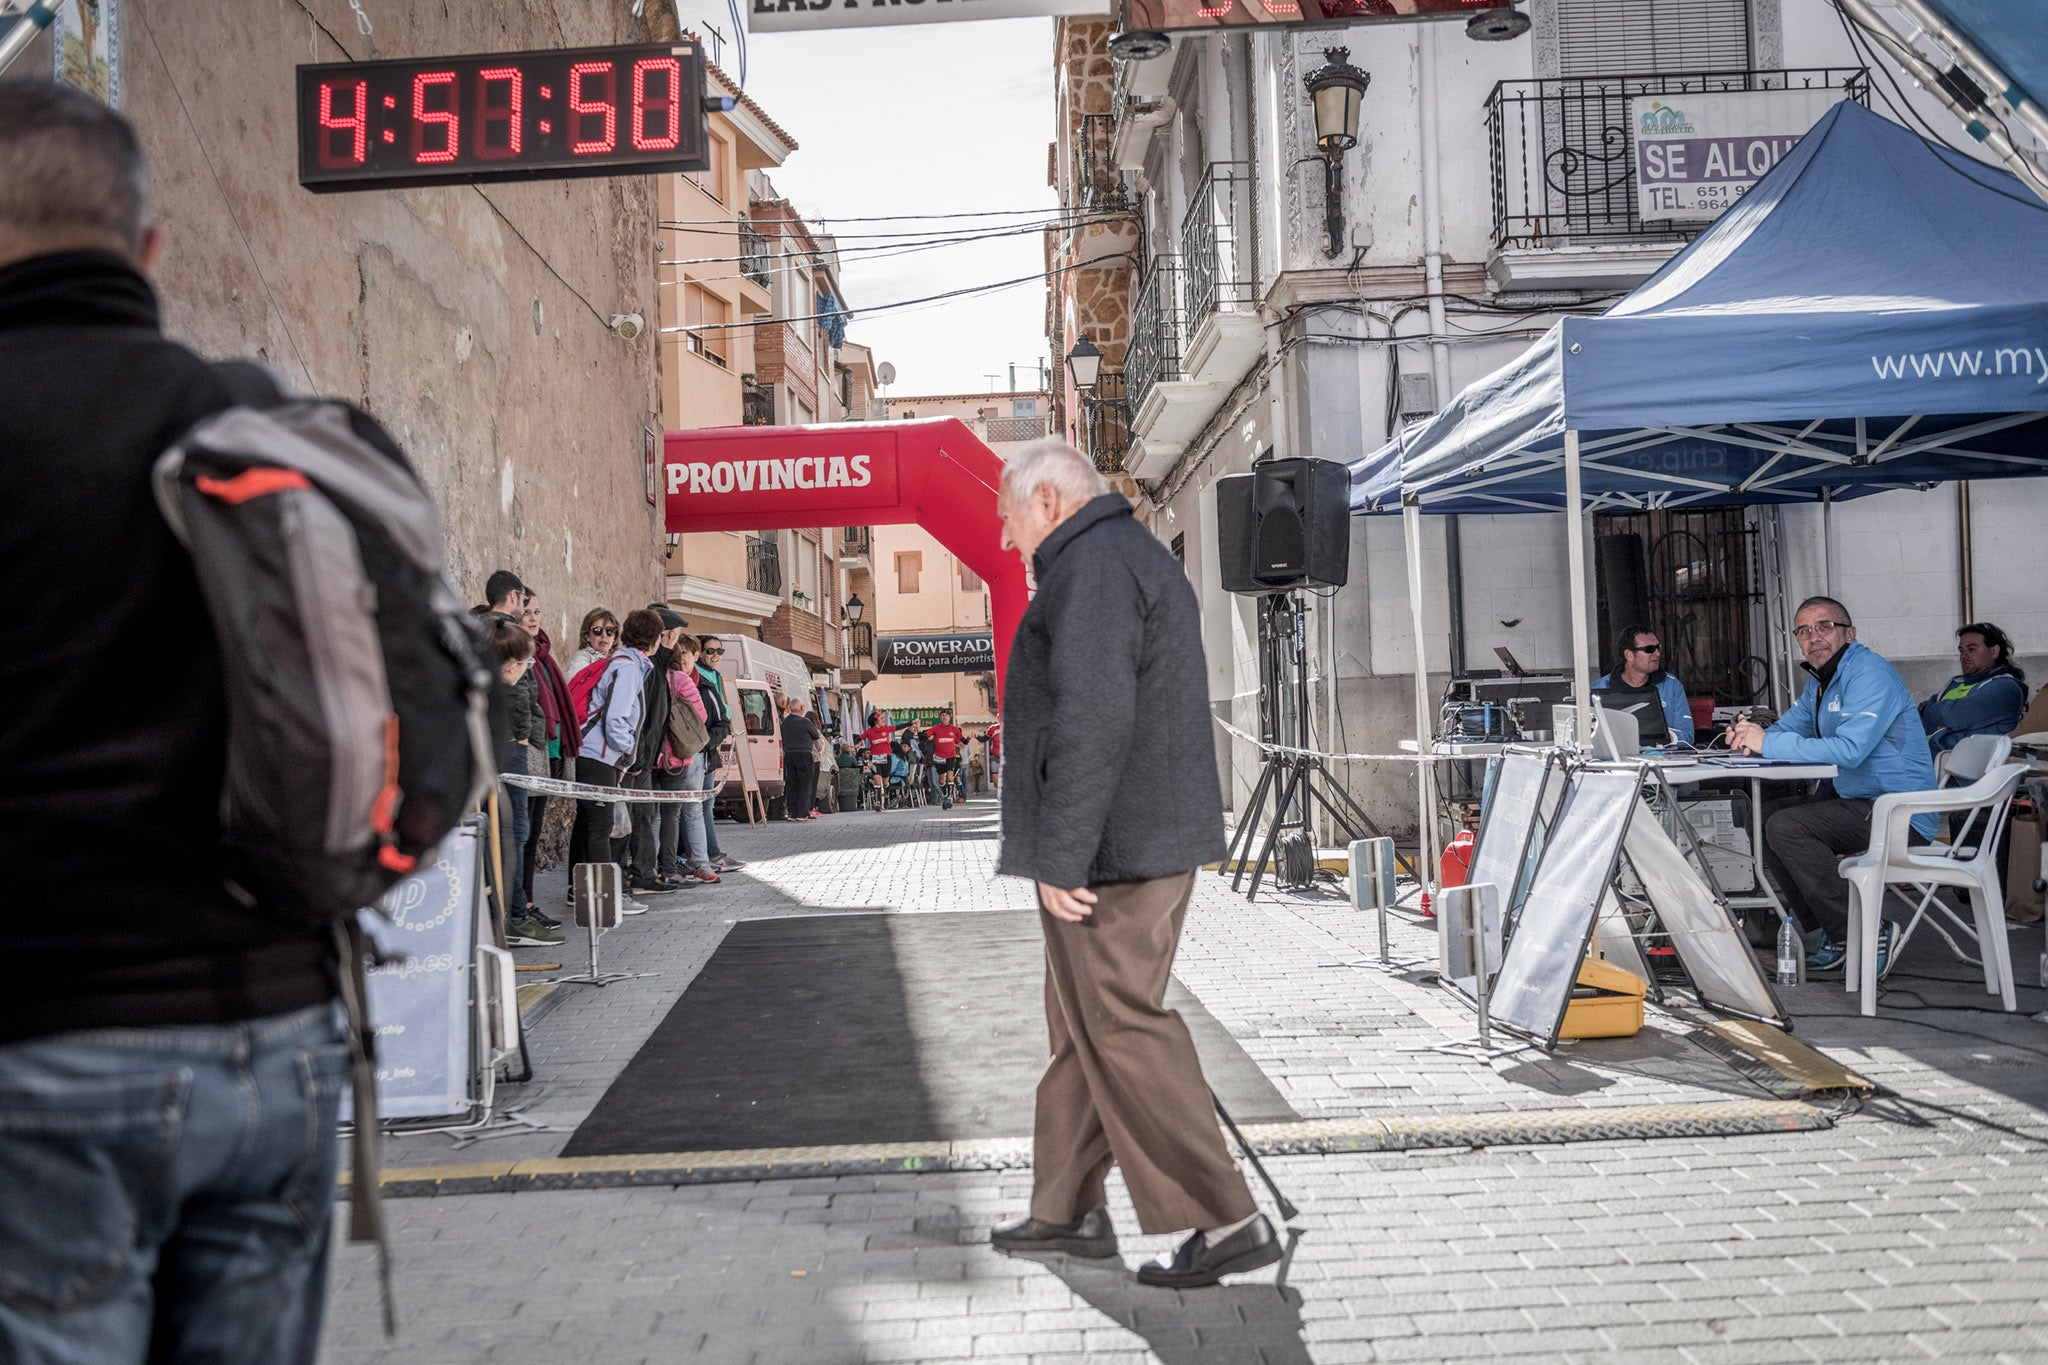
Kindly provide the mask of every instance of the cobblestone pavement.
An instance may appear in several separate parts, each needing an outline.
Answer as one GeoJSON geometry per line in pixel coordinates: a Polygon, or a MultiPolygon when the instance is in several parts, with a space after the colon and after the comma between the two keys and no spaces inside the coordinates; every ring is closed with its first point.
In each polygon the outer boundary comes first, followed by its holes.
{"type": "MultiPolygon", "coordinates": [[[[1298,1204],[1303,1237],[1284,1293],[1265,1271],[1252,1282],[1184,1294],[1140,1288],[1128,1268],[1173,1240],[1125,1236],[1123,1264],[1002,1258],[985,1245],[988,1226],[1024,1208],[1029,1173],[942,1174],[392,1200],[401,1338],[382,1340],[372,1253],[338,1250],[324,1359],[334,1362],[807,1361],[1226,1362],[1512,1359],[1651,1361],[1963,1360],[2048,1361],[2048,1076],[2048,1028],[2029,1020],[1910,1005],[1983,1001],[1962,988],[1924,982],[1876,1022],[1860,1019],[1835,985],[1798,991],[1799,1033],[1889,1088],[1826,1131],[1743,1137],[1292,1158],[1268,1162],[1298,1204]]],[[[1550,1060],[1477,1064],[1400,1047],[1470,1030],[1470,1015],[1406,971],[1434,961],[1433,933],[1401,918],[1391,971],[1377,965],[1375,928],[1328,895],[1266,896],[1251,908],[1203,877],[1176,971],[1307,1118],[1717,1100],[1760,1093],[1683,1041],[1684,1024],[1665,1018],[1638,1040],[1566,1045],[1550,1060]]],[[[487,1140],[458,1152],[441,1136],[393,1141],[386,1160],[412,1165],[554,1154],[736,919],[881,908],[905,913],[1027,906],[1026,887],[992,881],[994,806],[978,801],[950,813],[850,814],[758,832],[721,826],[722,842],[751,865],[719,887],[683,892],[604,938],[607,967],[659,973],[603,988],[560,987],[531,1028],[537,1083],[507,1091],[507,1102],[556,1130],[487,1140]]],[[[1123,1228],[1137,1224],[1117,1182],[1112,1207],[1123,1228]]],[[[2016,939],[2015,961],[2033,962],[2038,931],[2016,939]]],[[[522,961],[574,961],[553,950],[521,950],[522,961]]]]}

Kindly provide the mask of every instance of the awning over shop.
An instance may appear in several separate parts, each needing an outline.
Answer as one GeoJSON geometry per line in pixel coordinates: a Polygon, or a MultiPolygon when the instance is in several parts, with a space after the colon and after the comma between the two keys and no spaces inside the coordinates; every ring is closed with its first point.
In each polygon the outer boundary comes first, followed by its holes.
{"type": "Polygon", "coordinates": [[[1566,318],[1515,361],[1467,388],[1443,411],[1352,466],[1355,511],[1396,511],[1405,497],[1434,513],[1565,509],[1564,433],[1577,432],[1586,509],[1818,500],[1947,481],[2048,473],[2048,226],[2048,208],[2014,178],[1931,143],[1850,101],[1837,105],[1750,192],[1666,266],[1603,316],[1566,318]]]}

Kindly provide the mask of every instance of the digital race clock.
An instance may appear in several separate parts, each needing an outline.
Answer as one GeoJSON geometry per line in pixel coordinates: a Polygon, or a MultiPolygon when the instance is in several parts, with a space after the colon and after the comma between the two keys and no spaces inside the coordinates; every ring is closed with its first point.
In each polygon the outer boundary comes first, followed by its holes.
{"type": "Polygon", "coordinates": [[[429,60],[397,60],[298,66],[299,182],[311,191],[329,191],[709,169],[704,97],[705,67],[701,47],[686,43],[508,53],[429,60]]]}

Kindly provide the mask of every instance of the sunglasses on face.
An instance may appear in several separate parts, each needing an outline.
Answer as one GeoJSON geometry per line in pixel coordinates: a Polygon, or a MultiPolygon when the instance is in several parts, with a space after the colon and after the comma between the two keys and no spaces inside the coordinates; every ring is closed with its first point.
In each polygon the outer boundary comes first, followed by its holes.
{"type": "Polygon", "coordinates": [[[605,626],[601,625],[592,627],[590,632],[591,636],[616,636],[618,627],[613,626],[605,626]]]}
{"type": "Polygon", "coordinates": [[[1662,650],[1661,644],[1648,644],[1646,645],[1639,645],[1631,647],[1633,652],[1637,652],[1651,654],[1661,654],[1662,650]]]}
{"type": "Polygon", "coordinates": [[[701,651],[704,657],[717,657],[722,656],[725,651],[721,648],[714,648],[701,651]]]}

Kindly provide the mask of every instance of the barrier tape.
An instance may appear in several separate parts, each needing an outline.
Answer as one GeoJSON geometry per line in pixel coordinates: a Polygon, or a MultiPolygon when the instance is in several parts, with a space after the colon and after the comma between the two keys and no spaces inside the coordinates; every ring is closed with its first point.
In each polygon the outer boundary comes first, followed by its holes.
{"type": "Polygon", "coordinates": [[[715,799],[718,793],[717,788],[683,791],[660,791],[601,786],[522,774],[501,774],[501,780],[508,785],[518,787],[534,794],[613,803],[636,804],[698,804],[715,799]]]}
{"type": "Polygon", "coordinates": [[[1391,754],[1347,753],[1336,753],[1271,743],[1250,735],[1218,717],[1211,715],[1216,724],[1231,735],[1255,746],[1267,754],[1286,754],[1344,761],[1400,762],[1406,763],[1471,761],[1471,756],[1444,754],[1395,753],[1391,754]]]}

